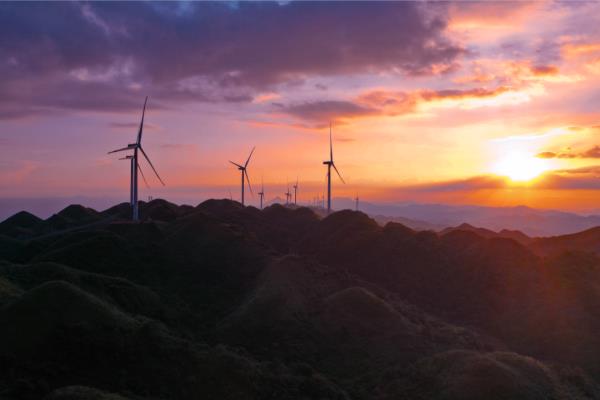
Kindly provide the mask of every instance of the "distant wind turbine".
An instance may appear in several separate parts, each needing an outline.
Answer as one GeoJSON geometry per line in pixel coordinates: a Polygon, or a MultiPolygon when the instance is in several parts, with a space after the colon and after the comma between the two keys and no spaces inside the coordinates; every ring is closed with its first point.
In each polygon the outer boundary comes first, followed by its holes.
{"type": "Polygon", "coordinates": [[[245,181],[246,179],[251,193],[253,193],[249,177],[247,171],[247,167],[251,158],[252,155],[255,149],[255,147],[254,146],[248,158],[244,164],[243,166],[234,162],[230,160],[229,162],[234,165],[238,167],[238,170],[242,171],[241,172],[241,204],[244,205],[245,203],[245,181]]]}
{"type": "Polygon", "coordinates": [[[327,165],[327,213],[329,214],[331,211],[331,168],[333,168],[342,182],[342,183],[346,184],[340,173],[335,165],[333,158],[332,139],[332,133],[331,122],[330,125],[330,130],[329,134],[330,144],[330,159],[327,161],[323,161],[323,165],[327,165]]]}
{"type": "Polygon", "coordinates": [[[291,197],[290,189],[289,186],[289,182],[287,185],[287,190],[285,194],[286,198],[286,205],[289,205],[291,197]]]}
{"type": "Polygon", "coordinates": [[[359,200],[358,193],[355,198],[355,207],[356,211],[359,211],[359,200]]]}
{"type": "Polygon", "coordinates": [[[145,182],[145,178],[141,170],[138,159],[138,151],[141,152],[148,163],[163,186],[165,185],[163,181],[143,148],[141,143],[142,139],[145,113],[148,97],[146,97],[143,108],[142,116],[137,136],[136,142],[132,144],[128,144],[126,147],[111,151],[107,154],[130,150],[133,150],[133,154],[125,157],[125,159],[131,159],[131,164],[130,201],[133,211],[132,219],[135,221],[139,220],[138,188],[138,170],[145,182]]]}
{"type": "Polygon", "coordinates": [[[263,199],[265,194],[264,191],[264,183],[262,177],[261,178],[261,190],[258,194],[260,198],[260,209],[263,209],[263,199]]]}
{"type": "Polygon", "coordinates": [[[297,180],[295,184],[293,185],[294,193],[294,205],[297,205],[297,197],[298,181],[298,177],[297,180]]]}

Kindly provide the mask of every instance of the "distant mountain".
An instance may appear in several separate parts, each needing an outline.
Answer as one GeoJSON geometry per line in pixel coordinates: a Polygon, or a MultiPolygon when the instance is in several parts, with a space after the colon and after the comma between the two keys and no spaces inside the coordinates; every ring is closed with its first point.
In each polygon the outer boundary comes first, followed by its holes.
{"type": "Polygon", "coordinates": [[[503,238],[512,239],[522,244],[527,246],[532,242],[532,238],[519,231],[503,229],[498,232],[483,228],[478,228],[466,223],[464,223],[456,227],[446,228],[439,232],[441,235],[445,235],[451,232],[458,231],[468,231],[473,232],[482,237],[490,239],[491,238],[503,238]]]}
{"type": "Polygon", "coordinates": [[[531,239],[519,231],[493,230],[463,223],[442,232],[415,229],[397,222],[379,223],[362,212],[345,210],[326,215],[304,207],[286,207],[276,203],[262,210],[228,200],[209,200],[195,206],[179,206],[160,199],[140,204],[141,223],[130,222],[130,205],[123,203],[100,212],[81,206],[70,206],[44,221],[22,212],[0,224],[18,237],[0,233],[0,396],[4,399],[224,399],[371,399],[536,399],[577,400],[600,398],[600,263],[597,228],[571,235],[531,239]]]}
{"type": "MultiPolygon", "coordinates": [[[[379,219],[383,216],[390,218],[400,217],[428,224],[435,230],[456,226],[465,223],[475,226],[497,231],[505,229],[520,231],[531,237],[560,235],[574,233],[600,225],[600,215],[585,216],[567,212],[548,210],[535,209],[523,206],[507,207],[462,206],[456,205],[401,203],[378,203],[360,202],[360,210],[379,219]]],[[[355,209],[354,201],[350,199],[336,198],[334,204],[336,209],[355,209]]]]}
{"type": "Polygon", "coordinates": [[[402,217],[393,217],[381,215],[370,215],[376,222],[383,226],[390,222],[402,224],[415,230],[422,230],[441,231],[446,228],[444,225],[440,225],[420,220],[416,220],[408,218],[402,217]]]}
{"type": "Polygon", "coordinates": [[[580,251],[593,253],[600,256],[600,227],[596,227],[585,231],[567,235],[534,239],[530,245],[531,247],[536,253],[544,255],[558,255],[567,252],[576,252],[580,251]]]}

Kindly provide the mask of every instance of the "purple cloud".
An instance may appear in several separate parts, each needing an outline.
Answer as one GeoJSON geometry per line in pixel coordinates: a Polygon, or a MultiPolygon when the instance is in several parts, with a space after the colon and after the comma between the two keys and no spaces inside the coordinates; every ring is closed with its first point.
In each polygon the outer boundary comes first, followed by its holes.
{"type": "Polygon", "coordinates": [[[283,107],[284,112],[300,119],[323,125],[332,122],[370,115],[376,114],[377,110],[361,106],[349,101],[317,101],[313,102],[309,102],[283,107]]]}
{"type": "Polygon", "coordinates": [[[429,12],[423,4],[416,2],[381,3],[295,2],[282,5],[274,2],[205,3],[4,3],[0,9],[0,71],[4,82],[0,90],[0,119],[63,110],[125,111],[139,108],[140,98],[147,94],[165,102],[199,101],[248,102],[260,90],[310,77],[378,71],[401,72],[409,75],[434,73],[444,66],[450,67],[463,49],[445,37],[445,20],[429,12]]]}

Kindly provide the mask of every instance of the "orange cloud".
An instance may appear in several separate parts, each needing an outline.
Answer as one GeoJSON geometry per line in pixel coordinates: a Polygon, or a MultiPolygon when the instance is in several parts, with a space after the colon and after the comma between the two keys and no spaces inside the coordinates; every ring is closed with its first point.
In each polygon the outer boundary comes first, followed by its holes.
{"type": "Polygon", "coordinates": [[[421,104],[437,104],[450,101],[463,101],[487,99],[492,99],[507,93],[511,92],[511,88],[503,86],[492,89],[478,88],[462,90],[457,89],[441,90],[422,90],[410,92],[379,90],[373,90],[361,94],[353,100],[347,101],[331,101],[333,100],[309,102],[288,106],[282,106],[282,111],[297,118],[315,123],[320,126],[331,121],[338,123],[344,123],[351,119],[378,116],[397,116],[416,112],[421,104]]]}
{"type": "Polygon", "coordinates": [[[536,157],[541,158],[550,159],[554,158],[571,159],[576,158],[591,159],[600,158],[600,146],[595,146],[587,150],[579,153],[557,153],[548,151],[542,152],[536,155],[536,157]]]}
{"type": "Polygon", "coordinates": [[[595,53],[600,52],[600,43],[568,43],[563,45],[561,49],[563,55],[569,58],[582,55],[587,55],[591,53],[595,53]]]}
{"type": "Polygon", "coordinates": [[[542,6],[541,2],[471,2],[449,3],[448,9],[450,18],[449,24],[450,28],[461,29],[504,27],[509,27],[514,28],[515,24],[523,23],[529,19],[534,12],[542,6]]]}
{"type": "Polygon", "coordinates": [[[530,71],[536,76],[558,75],[559,70],[556,66],[550,65],[536,65],[530,67],[530,71]]]}

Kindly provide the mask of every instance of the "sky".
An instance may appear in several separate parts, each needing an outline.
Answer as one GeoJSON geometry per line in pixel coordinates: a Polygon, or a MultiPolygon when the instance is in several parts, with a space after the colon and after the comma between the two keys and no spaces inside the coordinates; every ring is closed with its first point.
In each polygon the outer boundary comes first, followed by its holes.
{"type": "Polygon", "coordinates": [[[333,177],[333,196],[359,197],[367,201],[416,202],[502,206],[522,205],[585,212],[600,211],[600,2],[290,2],[197,2],[0,3],[0,199],[79,196],[128,200],[129,164],[106,152],[134,142],[145,96],[149,96],[142,144],[167,186],[162,187],[146,163],[141,165],[150,186],[140,185],[140,199],[150,196],[194,204],[211,197],[239,199],[239,171],[227,161],[242,162],[256,145],[248,171],[256,193],[263,181],[267,198],[284,197],[287,185],[299,181],[298,202],[309,203],[324,192],[329,128],[332,124],[335,162],[347,184],[333,177]]]}

